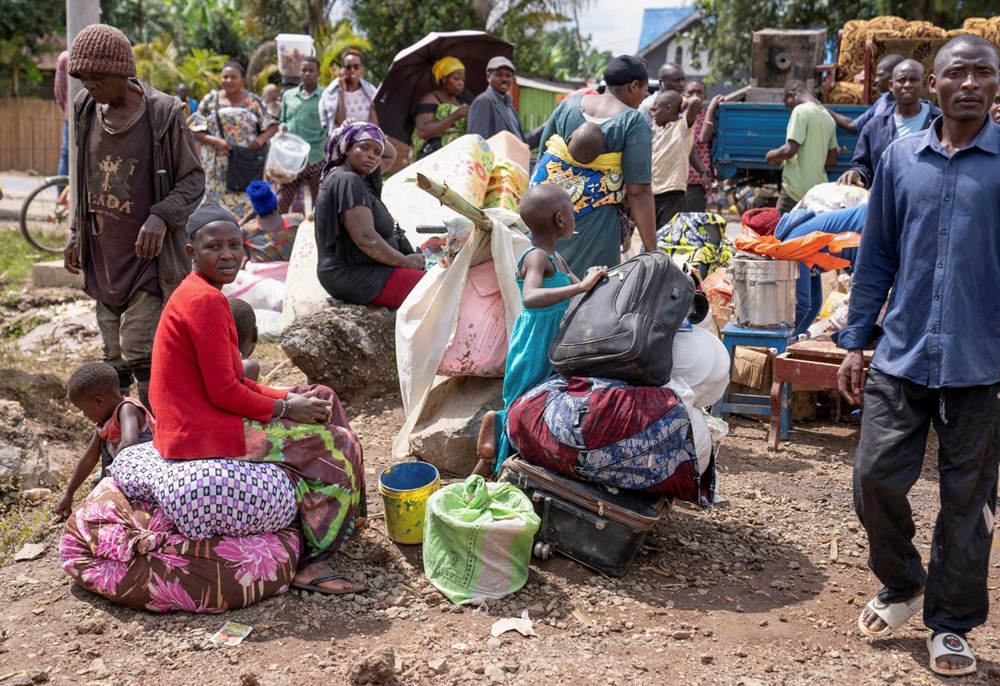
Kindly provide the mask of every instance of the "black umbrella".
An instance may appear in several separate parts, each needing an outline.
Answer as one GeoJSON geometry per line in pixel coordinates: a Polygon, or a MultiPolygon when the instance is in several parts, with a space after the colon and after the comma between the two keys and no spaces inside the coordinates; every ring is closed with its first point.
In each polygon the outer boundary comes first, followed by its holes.
{"type": "Polygon", "coordinates": [[[397,53],[382,83],[377,90],[374,102],[380,126],[387,134],[403,141],[409,141],[408,128],[412,127],[412,113],[421,99],[436,86],[431,69],[435,61],[446,56],[456,57],[466,68],[465,88],[475,94],[485,91],[487,84],[485,71],[488,61],[497,55],[513,60],[513,45],[482,31],[463,30],[451,32],[432,32],[413,45],[397,53]]]}

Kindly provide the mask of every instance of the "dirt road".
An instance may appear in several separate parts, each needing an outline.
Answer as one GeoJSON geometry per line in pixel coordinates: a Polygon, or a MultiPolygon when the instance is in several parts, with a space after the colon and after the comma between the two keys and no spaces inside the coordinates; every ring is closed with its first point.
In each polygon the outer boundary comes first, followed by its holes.
{"type": "MultiPolygon", "coordinates": [[[[728,502],[707,513],[678,505],[655,529],[632,569],[622,580],[603,577],[561,557],[533,564],[528,586],[515,595],[482,609],[451,607],[424,580],[419,547],[391,544],[375,517],[330,562],[371,586],[367,595],[323,597],[288,594],[227,615],[154,615],[121,608],[76,587],[58,565],[58,526],[43,538],[48,550],[41,558],[0,568],[0,686],[23,683],[184,685],[201,684],[331,685],[372,682],[406,684],[605,684],[609,685],[682,684],[993,684],[1000,683],[1000,636],[996,618],[969,636],[981,664],[978,676],[946,681],[927,671],[926,631],[913,621],[888,640],[868,641],[856,629],[857,614],[878,587],[866,567],[867,543],[852,510],[850,480],[856,427],[823,423],[801,424],[777,454],[765,451],[765,424],[736,418],[720,454],[720,492],[728,502]],[[228,620],[254,626],[253,633],[238,647],[208,649],[205,640],[228,620]],[[536,638],[509,633],[493,639],[489,629],[498,618],[520,616],[525,609],[534,623],[536,638]]],[[[347,408],[365,449],[371,513],[382,511],[374,476],[389,463],[390,443],[403,418],[397,400],[347,408]]],[[[925,555],[937,506],[934,445],[913,497],[920,549],[925,555]]],[[[1000,550],[995,549],[990,574],[990,599],[1000,601],[1000,550]]],[[[282,359],[277,345],[260,351],[265,373],[282,359]]],[[[302,379],[291,371],[276,381],[290,385],[302,379]]],[[[65,380],[65,369],[44,372],[65,380]]],[[[16,370],[29,379],[39,369],[16,370]]]]}

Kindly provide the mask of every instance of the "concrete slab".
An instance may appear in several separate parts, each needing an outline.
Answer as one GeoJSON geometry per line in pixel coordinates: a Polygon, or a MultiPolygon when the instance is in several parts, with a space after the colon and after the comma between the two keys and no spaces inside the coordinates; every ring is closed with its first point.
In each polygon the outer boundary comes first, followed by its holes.
{"type": "Polygon", "coordinates": [[[62,259],[35,263],[32,269],[32,284],[37,288],[59,287],[82,288],[84,280],[83,274],[72,274],[65,270],[62,259]]]}

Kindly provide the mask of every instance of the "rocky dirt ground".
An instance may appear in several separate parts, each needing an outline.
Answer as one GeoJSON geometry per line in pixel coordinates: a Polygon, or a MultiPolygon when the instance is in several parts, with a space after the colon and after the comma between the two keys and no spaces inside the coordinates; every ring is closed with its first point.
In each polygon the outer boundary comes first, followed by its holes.
{"type": "MultiPolygon", "coordinates": [[[[727,502],[708,512],[676,505],[652,533],[624,579],[606,578],[562,557],[534,562],[527,587],[513,596],[478,609],[451,606],[424,580],[419,546],[398,546],[385,537],[375,476],[390,462],[390,443],[403,418],[399,402],[392,398],[347,408],[365,449],[369,512],[376,514],[330,563],[371,586],[366,595],[324,597],[291,593],[224,616],[154,615],[121,608],[80,589],[58,568],[57,543],[61,524],[38,514],[51,507],[56,497],[35,506],[11,506],[1,524],[35,522],[26,535],[46,546],[43,556],[27,562],[10,562],[12,550],[0,553],[0,657],[0,684],[243,684],[550,684],[867,684],[1000,684],[1000,638],[995,617],[970,636],[980,664],[978,676],[946,681],[927,670],[926,631],[913,621],[887,640],[866,640],[856,628],[857,615],[878,586],[866,568],[867,542],[852,511],[850,481],[856,426],[817,422],[798,425],[779,453],[766,452],[764,423],[735,417],[720,456],[720,492],[727,502]],[[205,640],[228,620],[254,626],[253,633],[238,647],[209,647],[205,640]],[[519,616],[527,609],[537,637],[508,633],[494,639],[489,631],[496,619],[519,616]]],[[[42,340],[30,350],[17,349],[24,332],[0,341],[0,398],[24,403],[27,427],[67,466],[80,449],[87,430],[60,393],[73,366],[100,353],[95,338],[82,327],[65,344],[42,340]]],[[[933,445],[913,497],[920,547],[926,556],[938,498],[933,445]]],[[[52,305],[66,294],[26,292],[1,312],[4,325],[27,313],[38,326],[49,316],[37,305],[52,305]]],[[[283,362],[283,353],[272,343],[258,351],[265,374],[283,362]]],[[[995,546],[989,585],[992,602],[1000,600],[1000,550],[995,546]]],[[[304,379],[285,364],[271,381],[291,385],[304,379]]],[[[68,319],[79,316],[78,305],[58,305],[68,319]]]]}

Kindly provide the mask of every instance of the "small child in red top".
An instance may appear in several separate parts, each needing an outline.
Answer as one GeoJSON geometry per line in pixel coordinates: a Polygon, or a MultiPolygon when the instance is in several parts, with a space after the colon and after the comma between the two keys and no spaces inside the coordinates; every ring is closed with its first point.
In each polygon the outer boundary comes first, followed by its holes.
{"type": "Polygon", "coordinates": [[[242,360],[244,378],[255,381],[259,381],[260,369],[259,362],[250,358],[254,351],[258,340],[258,332],[254,310],[246,301],[236,298],[230,298],[229,303],[236,329],[239,349],[242,360]]]}
{"type": "Polygon", "coordinates": [[[102,478],[116,455],[123,448],[152,440],[152,432],[155,427],[155,419],[138,400],[124,396],[121,392],[117,371],[107,363],[86,363],[72,374],[67,385],[68,398],[96,427],[94,435],[79,462],[63,495],[55,509],[56,514],[68,517],[72,510],[74,495],[100,461],[102,478]]]}

